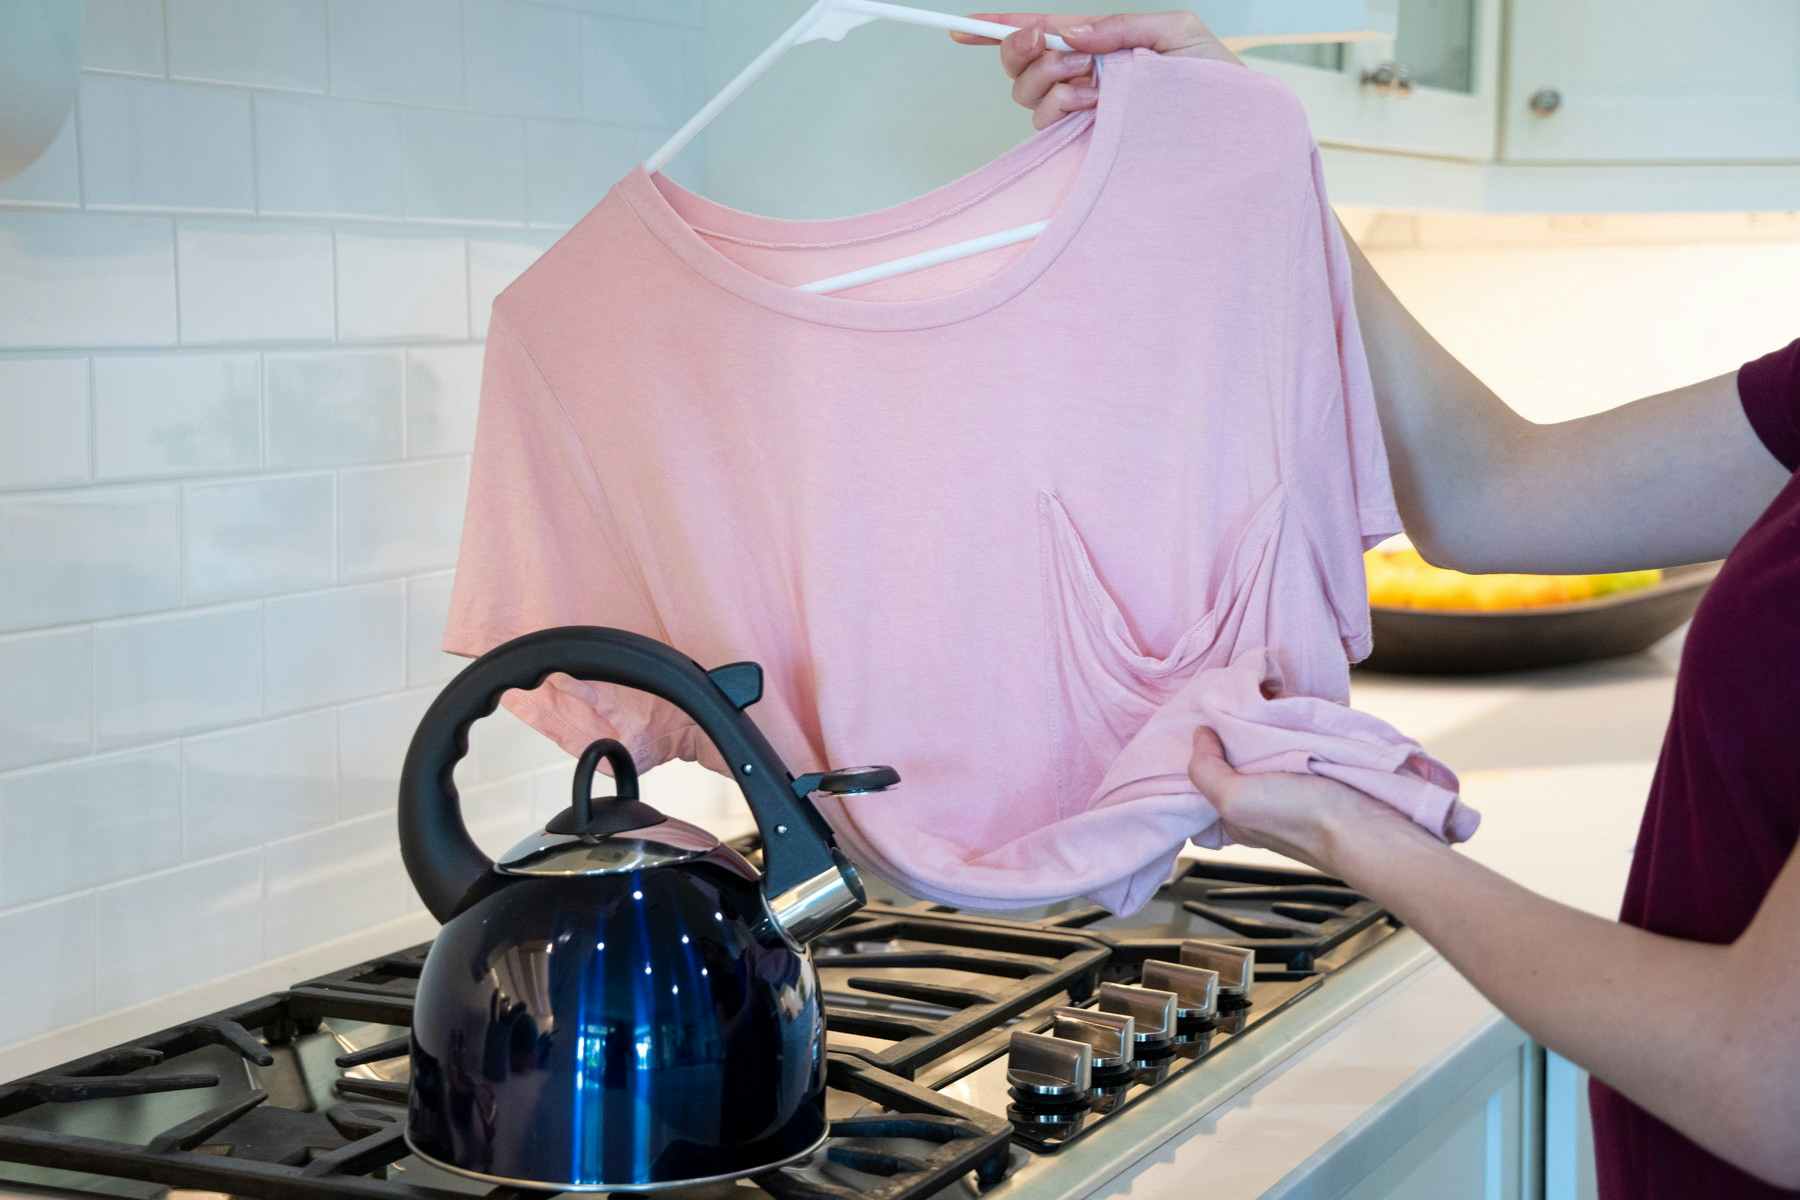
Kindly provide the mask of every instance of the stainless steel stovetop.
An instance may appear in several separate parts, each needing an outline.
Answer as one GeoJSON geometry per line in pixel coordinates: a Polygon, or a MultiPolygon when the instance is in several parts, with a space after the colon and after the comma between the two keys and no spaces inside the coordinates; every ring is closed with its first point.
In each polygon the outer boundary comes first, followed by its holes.
{"type": "MultiPolygon", "coordinates": [[[[1186,862],[1146,909],[1126,920],[1078,903],[1000,915],[946,911],[874,884],[872,906],[813,946],[827,1003],[832,1143],[810,1162],[747,1182],[673,1191],[672,1196],[740,1200],[911,1200],[914,1196],[1077,1196],[1159,1140],[1332,1024],[1386,974],[1413,960],[1400,943],[1417,943],[1374,904],[1322,876],[1186,862]]],[[[284,1200],[411,1200],[502,1191],[430,1168],[407,1155],[398,1124],[405,1098],[405,1028],[424,946],[313,979],[276,995],[0,1087],[0,1192],[158,1197],[224,1193],[284,1200]]]]}

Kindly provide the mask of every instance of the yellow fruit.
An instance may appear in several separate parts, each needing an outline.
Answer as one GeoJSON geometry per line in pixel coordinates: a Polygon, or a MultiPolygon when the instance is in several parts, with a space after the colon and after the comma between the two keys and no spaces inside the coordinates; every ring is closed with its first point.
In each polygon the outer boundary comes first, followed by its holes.
{"type": "Polygon", "coordinates": [[[1373,549],[1364,556],[1371,605],[1450,611],[1459,610],[1496,611],[1580,602],[1615,592],[1654,586],[1663,578],[1660,569],[1593,575],[1532,575],[1505,573],[1469,575],[1427,564],[1414,548],[1373,549]]]}

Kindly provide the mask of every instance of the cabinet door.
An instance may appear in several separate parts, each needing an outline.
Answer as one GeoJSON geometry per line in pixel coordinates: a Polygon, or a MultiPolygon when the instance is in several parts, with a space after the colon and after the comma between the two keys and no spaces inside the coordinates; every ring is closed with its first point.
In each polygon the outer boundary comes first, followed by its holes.
{"type": "Polygon", "coordinates": [[[1535,1046],[1525,1046],[1491,1072],[1410,1140],[1395,1149],[1383,1165],[1341,1196],[1341,1200],[1535,1200],[1540,1194],[1532,1152],[1535,1140],[1536,1096],[1535,1046]]]}
{"type": "Polygon", "coordinates": [[[1244,51],[1244,61],[1291,84],[1307,108],[1315,136],[1321,143],[1487,161],[1495,154],[1500,0],[1371,0],[1370,9],[1381,24],[1395,29],[1395,36],[1347,44],[1268,47],[1244,51]]]}
{"type": "Polygon", "coordinates": [[[1800,160],[1800,5],[1791,0],[1721,0],[1708,4],[1671,0],[1512,0],[1508,39],[1507,100],[1503,116],[1503,157],[1519,161],[1743,162],[1800,160]]]}
{"type": "Polygon", "coordinates": [[[1588,1101],[1588,1074],[1560,1055],[1547,1050],[1544,1077],[1544,1153],[1545,1175],[1544,1200],[1596,1200],[1597,1194],[1591,1119],[1588,1101]]]}

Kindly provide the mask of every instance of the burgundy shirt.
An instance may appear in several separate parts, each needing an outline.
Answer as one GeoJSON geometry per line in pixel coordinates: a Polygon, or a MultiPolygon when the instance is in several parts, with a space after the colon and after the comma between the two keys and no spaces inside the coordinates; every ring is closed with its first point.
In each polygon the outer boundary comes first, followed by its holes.
{"type": "MultiPolygon", "coordinates": [[[[1798,472],[1732,551],[1695,614],[1683,651],[1671,718],[1638,839],[1620,920],[1661,934],[1710,943],[1731,943],[1746,929],[1800,836],[1800,477],[1798,472]]],[[[1676,1200],[1796,1196],[1768,1186],[1714,1156],[1596,1080],[1590,1090],[1600,1191],[1604,1200],[1676,1200]]],[[[1745,413],[1766,446],[1790,471],[1800,471],[1800,341],[1741,367],[1737,383],[1745,413]]],[[[1704,997],[1696,994],[1696,1020],[1703,1020],[1704,997]]]]}

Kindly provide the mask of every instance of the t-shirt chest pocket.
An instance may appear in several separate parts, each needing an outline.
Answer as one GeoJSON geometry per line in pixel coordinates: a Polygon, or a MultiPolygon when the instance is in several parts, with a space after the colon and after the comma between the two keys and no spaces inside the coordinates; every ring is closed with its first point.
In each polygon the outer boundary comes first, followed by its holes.
{"type": "Polygon", "coordinates": [[[1181,682],[1187,670],[1211,648],[1217,630],[1212,610],[1182,616],[1179,634],[1164,653],[1150,652],[1135,636],[1119,601],[1100,579],[1084,539],[1058,495],[1041,489],[1037,496],[1039,563],[1056,707],[1073,726],[1064,731],[1100,759],[1109,759],[1181,682]]]}
{"type": "Polygon", "coordinates": [[[1221,651],[1221,635],[1235,643],[1243,623],[1242,600],[1254,588],[1262,553],[1280,516],[1279,494],[1270,496],[1250,518],[1224,575],[1226,588],[1197,611],[1177,615],[1177,634],[1165,651],[1152,652],[1133,633],[1120,600],[1101,580],[1077,523],[1054,491],[1040,488],[1037,497],[1040,581],[1050,663],[1046,665],[1051,707],[1062,718],[1065,761],[1062,784],[1065,803],[1078,802],[1067,793],[1085,786],[1083,776],[1101,771],[1128,739],[1200,666],[1221,651]]]}

